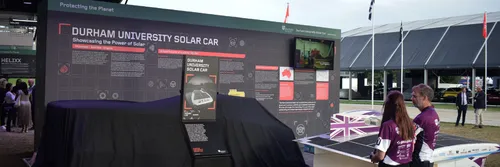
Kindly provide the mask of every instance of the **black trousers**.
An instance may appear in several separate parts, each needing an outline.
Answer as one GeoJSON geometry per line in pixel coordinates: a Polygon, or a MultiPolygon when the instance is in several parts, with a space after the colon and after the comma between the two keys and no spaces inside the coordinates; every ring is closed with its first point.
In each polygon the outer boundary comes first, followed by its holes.
{"type": "Polygon", "coordinates": [[[3,108],[2,106],[0,109],[0,126],[5,126],[6,124],[7,113],[3,108]]]}
{"type": "Polygon", "coordinates": [[[430,161],[420,161],[412,160],[412,161],[409,166],[410,167],[433,167],[434,165],[435,164],[428,162],[430,161]]]}
{"type": "Polygon", "coordinates": [[[410,167],[410,165],[408,164],[403,164],[395,166],[385,164],[385,162],[384,164],[382,160],[380,163],[379,161],[378,167],[410,167]]]}
{"type": "Polygon", "coordinates": [[[467,109],[467,105],[460,105],[459,107],[458,105],[458,109],[456,124],[454,125],[458,126],[461,116],[462,118],[462,124],[460,125],[464,126],[464,124],[466,116],[467,109]]]}
{"type": "Polygon", "coordinates": [[[11,131],[12,125],[15,125],[17,117],[17,113],[15,108],[14,105],[15,104],[5,104],[3,105],[3,109],[6,113],[7,111],[8,116],[6,124],[6,129],[9,133],[11,131]]]}

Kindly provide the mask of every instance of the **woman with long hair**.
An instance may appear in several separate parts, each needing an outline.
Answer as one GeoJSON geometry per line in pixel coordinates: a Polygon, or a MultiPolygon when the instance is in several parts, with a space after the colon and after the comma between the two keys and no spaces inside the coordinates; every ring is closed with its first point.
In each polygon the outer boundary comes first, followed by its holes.
{"type": "Polygon", "coordinates": [[[21,127],[22,128],[21,133],[27,133],[30,126],[31,120],[32,115],[31,114],[30,91],[29,93],[28,86],[25,82],[21,82],[19,85],[19,89],[17,95],[16,103],[20,103],[19,104],[16,109],[18,114],[19,122],[19,123],[21,127]]]}
{"type": "Polygon", "coordinates": [[[383,115],[378,140],[375,147],[376,149],[371,156],[372,163],[379,163],[378,167],[390,167],[394,166],[399,167],[407,167],[412,159],[416,127],[409,116],[407,112],[403,94],[398,91],[390,91],[383,106],[383,115]]]}

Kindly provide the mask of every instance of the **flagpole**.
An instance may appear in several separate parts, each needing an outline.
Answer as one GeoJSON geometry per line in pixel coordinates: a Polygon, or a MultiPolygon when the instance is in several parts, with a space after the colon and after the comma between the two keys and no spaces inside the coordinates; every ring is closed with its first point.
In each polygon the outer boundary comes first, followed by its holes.
{"type": "Polygon", "coordinates": [[[400,92],[403,93],[403,76],[404,78],[403,73],[404,75],[403,71],[404,63],[403,65],[404,51],[404,31],[402,25],[403,27],[403,23],[401,21],[401,64],[400,81],[401,85],[400,92]]]}
{"type": "Polygon", "coordinates": [[[372,80],[371,85],[371,105],[372,111],[374,108],[374,83],[375,85],[374,76],[374,58],[375,44],[374,46],[375,40],[374,22],[375,21],[374,12],[374,8],[373,6],[371,13],[372,11],[372,19],[371,17],[372,25],[372,63],[371,82],[372,80]]]}
{"type": "MultiPolygon", "coordinates": [[[[487,82],[488,84],[487,79],[487,66],[488,62],[487,55],[487,48],[488,44],[487,43],[489,35],[488,30],[487,32],[487,28],[486,29],[485,46],[485,69],[484,82],[485,88],[484,86],[485,98],[485,111],[487,108],[487,88],[488,90],[487,82]]],[[[485,19],[485,23],[484,23],[486,27],[487,27],[487,12],[485,12],[485,19]]]]}

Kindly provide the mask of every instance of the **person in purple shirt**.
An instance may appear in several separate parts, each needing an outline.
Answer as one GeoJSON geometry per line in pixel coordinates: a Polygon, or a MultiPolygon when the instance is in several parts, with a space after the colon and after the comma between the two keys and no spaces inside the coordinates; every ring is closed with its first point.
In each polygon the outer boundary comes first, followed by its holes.
{"type": "Polygon", "coordinates": [[[407,112],[403,94],[398,91],[391,91],[388,96],[384,104],[382,123],[380,128],[378,140],[376,144],[374,153],[371,156],[371,161],[378,164],[379,167],[390,167],[394,166],[401,167],[409,167],[409,164],[412,160],[412,153],[414,149],[414,145],[416,126],[412,121],[407,112]]]}
{"type": "Polygon", "coordinates": [[[434,90],[427,85],[423,84],[416,85],[412,89],[412,101],[415,107],[416,107],[422,112],[416,116],[413,120],[422,131],[418,131],[417,134],[415,146],[415,149],[413,153],[413,159],[410,165],[412,167],[433,167],[433,161],[432,157],[440,127],[440,119],[431,102],[434,96],[434,90]]]}

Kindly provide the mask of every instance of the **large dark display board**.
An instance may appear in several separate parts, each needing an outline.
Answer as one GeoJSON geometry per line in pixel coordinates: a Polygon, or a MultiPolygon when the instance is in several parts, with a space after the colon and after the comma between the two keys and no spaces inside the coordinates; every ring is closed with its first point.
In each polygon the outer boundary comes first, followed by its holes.
{"type": "Polygon", "coordinates": [[[35,77],[36,73],[36,59],[35,52],[33,51],[14,51],[16,50],[4,51],[0,50],[0,76],[12,78],[15,77],[35,77]]]}
{"type": "MultiPolygon", "coordinates": [[[[217,16],[97,2],[74,2],[55,0],[48,3],[45,20],[41,19],[41,33],[37,45],[38,56],[45,58],[37,68],[44,71],[37,74],[41,81],[45,92],[35,100],[44,101],[37,104],[46,104],[50,101],[72,99],[98,99],[144,101],[150,101],[180,95],[182,76],[183,55],[217,57],[219,62],[218,90],[219,94],[225,94],[255,98],[276,117],[290,127],[300,137],[329,132],[329,117],[338,111],[339,79],[339,55],[335,55],[334,66],[335,70],[328,71],[298,70],[291,69],[294,47],[294,38],[298,37],[334,40],[336,44],[340,44],[340,30],[217,16]]],[[[36,125],[43,126],[43,113],[36,116],[41,122],[36,125]]],[[[43,105],[37,105],[38,110],[43,110],[43,105]]],[[[338,54],[340,47],[336,46],[338,54]]]]}

